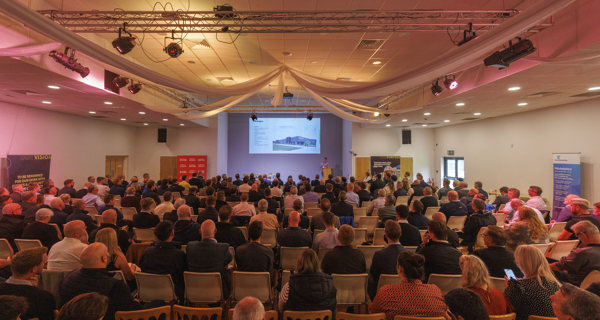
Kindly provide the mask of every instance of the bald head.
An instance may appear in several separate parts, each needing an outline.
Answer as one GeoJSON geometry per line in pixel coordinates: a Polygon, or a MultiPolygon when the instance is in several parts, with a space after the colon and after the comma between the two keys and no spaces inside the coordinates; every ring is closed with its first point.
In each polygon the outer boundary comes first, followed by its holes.
{"type": "Polygon", "coordinates": [[[200,231],[202,238],[203,239],[207,239],[214,238],[216,231],[216,226],[213,220],[207,219],[201,224],[200,231]]]}
{"type": "Polygon", "coordinates": [[[74,238],[80,239],[86,232],[85,229],[85,224],[83,221],[79,220],[74,220],[69,222],[64,225],[64,231],[65,237],[74,238]]]}
{"type": "Polygon", "coordinates": [[[115,210],[113,209],[107,209],[109,210],[105,210],[102,214],[102,223],[111,224],[116,225],[117,219],[117,214],[115,210]]]}
{"type": "Polygon", "coordinates": [[[236,305],[234,309],[233,316],[233,320],[263,320],[265,313],[264,307],[260,301],[254,297],[248,296],[239,301],[236,305]]]}
{"type": "Polygon", "coordinates": [[[453,200],[458,200],[458,193],[455,191],[449,191],[447,194],[448,200],[452,201],[453,200]]]}
{"type": "Polygon", "coordinates": [[[83,268],[106,268],[108,260],[108,255],[109,255],[107,247],[102,243],[97,242],[89,245],[81,252],[80,257],[80,262],[83,268]]]}
{"type": "Polygon", "coordinates": [[[191,208],[187,205],[184,204],[177,208],[177,212],[178,220],[191,220],[191,208]]]}
{"type": "Polygon", "coordinates": [[[446,216],[441,212],[435,212],[432,216],[432,217],[431,221],[435,221],[444,223],[445,225],[446,223],[446,216]]]}
{"type": "Polygon", "coordinates": [[[300,220],[300,215],[297,211],[293,211],[289,214],[288,219],[288,223],[289,227],[298,227],[300,220]]]}

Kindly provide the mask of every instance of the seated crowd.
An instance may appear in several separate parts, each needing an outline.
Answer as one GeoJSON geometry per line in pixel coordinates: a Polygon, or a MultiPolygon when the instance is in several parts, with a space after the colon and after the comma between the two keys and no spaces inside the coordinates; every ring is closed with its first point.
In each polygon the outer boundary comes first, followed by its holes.
{"type": "MultiPolygon", "coordinates": [[[[166,179],[156,182],[145,173],[141,182],[135,176],[128,182],[123,178],[90,177],[81,189],[77,190],[73,179],[67,179],[60,191],[50,179],[42,185],[12,186],[12,192],[0,188],[0,242],[4,241],[8,255],[0,258],[0,319],[73,319],[115,319],[115,312],[147,309],[174,302],[187,303],[185,271],[201,273],[217,272],[221,275],[223,300],[232,298],[232,271],[269,272],[273,289],[280,292],[271,302],[274,309],[301,311],[320,310],[345,311],[346,306],[338,304],[340,288],[334,284],[336,275],[365,275],[368,313],[385,313],[386,320],[393,320],[396,315],[453,319],[488,319],[490,315],[516,314],[516,319],[525,320],[532,315],[562,319],[600,319],[600,242],[600,202],[590,214],[590,202],[576,195],[566,196],[564,208],[551,214],[538,186],[530,186],[528,201],[521,200],[519,189],[502,187],[492,202],[479,181],[470,189],[465,181],[456,181],[453,189],[446,178],[441,189],[424,182],[421,173],[413,183],[408,181],[409,173],[402,179],[386,174],[362,181],[331,176],[327,179],[300,177],[298,183],[290,176],[285,182],[277,175],[271,180],[262,175],[205,178],[195,173],[190,179],[166,179]],[[175,301],[142,301],[134,295],[137,288],[136,273],[170,275],[174,289],[175,301]],[[41,273],[67,270],[61,282],[55,284],[55,294],[48,292],[41,273]],[[295,266],[291,267],[282,264],[286,247],[299,248],[295,266]],[[435,281],[440,274],[460,279],[454,287],[448,287],[435,281]],[[377,228],[361,226],[361,216],[372,216],[377,228]],[[33,248],[23,248],[23,239],[40,240],[33,248]],[[568,251],[558,254],[564,244],[572,244],[568,251]],[[113,277],[119,270],[122,280],[113,277]]],[[[262,302],[250,297],[237,301],[233,319],[265,316],[262,302]]]]}

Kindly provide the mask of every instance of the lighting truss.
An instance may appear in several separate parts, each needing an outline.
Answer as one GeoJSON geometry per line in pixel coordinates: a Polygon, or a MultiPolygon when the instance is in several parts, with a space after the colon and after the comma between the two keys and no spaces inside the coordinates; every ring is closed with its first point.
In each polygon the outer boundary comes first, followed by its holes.
{"type": "MultiPolygon", "coordinates": [[[[380,11],[305,11],[295,12],[273,11],[232,11],[228,11],[226,15],[215,15],[221,11],[65,11],[43,10],[39,12],[66,28],[78,33],[116,33],[123,22],[127,22],[128,31],[134,33],[170,33],[174,30],[183,33],[339,33],[366,32],[409,32],[414,31],[437,32],[460,31],[469,23],[479,32],[488,31],[501,24],[504,20],[519,14],[517,9],[479,11],[475,10],[457,11],[434,10],[380,11]]],[[[534,28],[543,28],[549,26],[551,22],[543,22],[534,28]]]]}

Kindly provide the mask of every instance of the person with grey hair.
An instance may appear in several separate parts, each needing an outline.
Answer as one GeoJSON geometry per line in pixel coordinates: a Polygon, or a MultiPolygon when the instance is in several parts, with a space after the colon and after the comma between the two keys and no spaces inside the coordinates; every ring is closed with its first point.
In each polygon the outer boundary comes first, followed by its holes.
{"type": "Polygon", "coordinates": [[[572,226],[572,229],[581,243],[579,247],[572,250],[567,257],[562,257],[560,261],[550,264],[550,268],[555,271],[555,275],[561,280],[579,286],[586,276],[592,271],[597,269],[600,264],[600,232],[598,228],[589,221],[583,220],[572,226]]]}
{"type": "Polygon", "coordinates": [[[385,205],[385,195],[386,195],[385,191],[386,190],[380,189],[376,192],[378,197],[373,200],[367,210],[367,216],[371,216],[375,208],[376,209],[383,208],[385,205]]]}
{"type": "Polygon", "coordinates": [[[56,243],[60,241],[59,236],[59,229],[54,225],[50,225],[48,224],[50,220],[54,213],[51,209],[46,208],[42,208],[36,211],[35,218],[35,222],[31,223],[25,227],[21,238],[26,239],[35,239],[40,240],[43,246],[49,249],[56,243]]]}
{"type": "Polygon", "coordinates": [[[182,205],[177,209],[177,213],[178,219],[174,226],[174,236],[173,241],[179,242],[182,244],[186,244],[191,241],[198,240],[199,238],[199,234],[200,224],[192,221],[191,214],[192,208],[186,205],[182,205]]]}
{"type": "Polygon", "coordinates": [[[276,215],[267,212],[268,208],[268,203],[266,199],[262,199],[258,201],[258,208],[257,206],[258,211],[257,215],[251,217],[250,222],[251,223],[255,221],[263,221],[263,228],[268,229],[279,229],[279,223],[276,215]]]}
{"type": "Polygon", "coordinates": [[[385,206],[381,208],[379,208],[377,213],[381,221],[380,223],[380,227],[384,226],[386,221],[389,220],[394,220],[396,217],[396,213],[395,200],[396,200],[393,194],[387,194],[385,198],[385,206]]]}
{"type": "Polygon", "coordinates": [[[263,320],[265,315],[264,305],[255,297],[248,296],[239,301],[234,308],[232,320],[263,320]]]}
{"type": "MultiPolygon", "coordinates": [[[[338,201],[333,203],[331,206],[331,212],[335,214],[336,216],[341,217],[352,217],[351,221],[353,221],[354,213],[352,205],[348,204],[346,201],[347,194],[346,191],[340,191],[338,197],[338,201]]],[[[344,220],[347,218],[343,218],[343,223],[347,223],[350,224],[348,220],[344,220]]],[[[354,224],[351,225],[354,226],[354,224]]]]}
{"type": "Polygon", "coordinates": [[[290,194],[284,197],[284,208],[293,208],[293,204],[296,199],[300,199],[304,204],[304,199],[303,197],[298,195],[298,191],[297,187],[294,186],[290,188],[290,194]]]}
{"type": "Polygon", "coordinates": [[[568,283],[564,283],[561,287],[555,294],[551,296],[553,310],[556,316],[560,320],[600,320],[600,298],[592,293],[577,287],[568,283]]]}
{"type": "Polygon", "coordinates": [[[557,240],[576,240],[577,238],[576,234],[571,228],[572,226],[581,221],[587,220],[595,225],[600,230],[600,222],[589,213],[590,204],[588,200],[581,198],[573,198],[571,201],[571,217],[568,219],[564,229],[558,237],[557,240]]]}
{"type": "Polygon", "coordinates": [[[15,203],[7,203],[2,209],[2,216],[0,219],[0,238],[6,238],[10,243],[13,248],[16,248],[14,240],[20,238],[26,225],[26,223],[22,214],[22,208],[19,204],[15,203]]]}

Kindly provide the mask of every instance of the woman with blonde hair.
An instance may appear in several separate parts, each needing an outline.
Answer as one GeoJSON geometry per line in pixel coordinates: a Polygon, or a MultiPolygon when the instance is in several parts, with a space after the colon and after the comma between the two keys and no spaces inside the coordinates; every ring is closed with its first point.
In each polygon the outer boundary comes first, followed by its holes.
{"type": "Polygon", "coordinates": [[[512,280],[508,280],[507,288],[504,293],[512,304],[517,315],[516,320],[527,320],[529,315],[533,315],[549,317],[555,317],[550,298],[559,288],[560,284],[553,274],[543,253],[537,248],[531,245],[521,245],[516,248],[515,255],[516,264],[520,268],[524,275],[524,279],[512,280]]]}
{"type": "Polygon", "coordinates": [[[386,195],[391,194],[393,194],[396,190],[394,182],[395,181],[389,180],[383,188],[386,194],[386,195]]]}
{"type": "Polygon", "coordinates": [[[410,185],[409,180],[406,178],[405,177],[402,181],[402,186],[401,188],[405,190],[407,196],[411,196],[414,192],[414,190],[410,185]]]}
{"type": "Polygon", "coordinates": [[[512,307],[504,294],[496,288],[491,286],[490,277],[489,273],[485,264],[481,259],[473,255],[462,255],[459,261],[459,264],[462,271],[462,285],[463,287],[473,291],[480,296],[490,315],[502,315],[512,312],[512,307]]]}
{"type": "Polygon", "coordinates": [[[106,245],[108,249],[109,255],[109,261],[107,267],[107,271],[114,271],[121,270],[126,281],[130,281],[135,279],[134,275],[136,268],[135,264],[129,265],[123,253],[118,245],[117,236],[115,230],[109,228],[105,228],[98,231],[95,238],[95,242],[102,243],[106,245]]]}
{"type": "Polygon", "coordinates": [[[523,206],[518,209],[519,222],[526,222],[530,231],[530,235],[531,239],[534,243],[546,243],[548,240],[548,230],[546,226],[541,222],[536,213],[533,209],[528,207],[523,206]]]}
{"type": "Polygon", "coordinates": [[[315,251],[311,249],[306,249],[298,256],[295,273],[291,275],[289,281],[282,286],[280,294],[279,307],[282,310],[306,311],[327,309],[335,311],[337,302],[336,297],[337,291],[335,287],[331,276],[322,272],[319,266],[319,262],[318,257],[315,251]]]}

